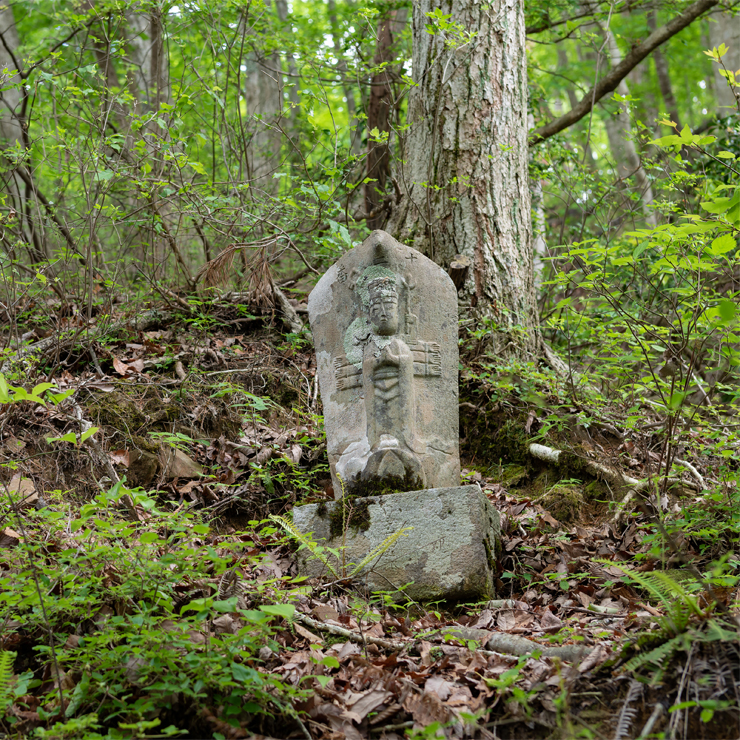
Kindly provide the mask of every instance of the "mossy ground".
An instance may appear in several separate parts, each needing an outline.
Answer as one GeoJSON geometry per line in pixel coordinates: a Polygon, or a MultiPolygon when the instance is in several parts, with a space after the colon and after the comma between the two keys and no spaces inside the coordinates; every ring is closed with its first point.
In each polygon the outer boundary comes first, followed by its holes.
{"type": "Polygon", "coordinates": [[[461,458],[463,465],[500,484],[511,494],[535,501],[563,524],[592,520],[606,513],[614,496],[606,484],[595,478],[585,467],[586,452],[580,446],[583,434],[572,414],[563,411],[534,408],[511,392],[503,396],[494,392],[491,386],[474,378],[462,378],[460,389],[461,458]],[[558,465],[552,465],[535,458],[529,453],[529,444],[534,441],[562,449],[558,465]],[[538,435],[539,425],[533,418],[546,417],[551,421],[554,414],[559,420],[552,425],[552,433],[545,439],[538,435]]]}

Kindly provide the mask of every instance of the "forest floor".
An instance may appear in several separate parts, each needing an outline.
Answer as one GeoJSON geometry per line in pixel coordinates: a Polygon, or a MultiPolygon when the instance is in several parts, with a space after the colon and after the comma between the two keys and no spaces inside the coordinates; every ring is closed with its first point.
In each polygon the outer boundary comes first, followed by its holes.
{"type": "MultiPolygon", "coordinates": [[[[478,482],[502,517],[503,552],[498,565],[496,600],[474,604],[417,604],[396,594],[366,594],[359,582],[305,582],[296,571],[295,546],[268,516],[288,514],[294,505],[332,499],[312,349],[305,337],[278,333],[267,316],[246,315],[231,304],[189,308],[176,304],[127,319],[123,315],[88,336],[71,319],[35,354],[4,367],[8,389],[0,388],[0,727],[7,737],[201,737],[422,738],[445,737],[518,738],[737,738],[740,734],[737,587],[733,581],[682,587],[732,545],[724,500],[701,500],[687,468],[684,488],[657,503],[644,497],[620,512],[622,492],[578,464],[578,459],[597,459],[642,477],[659,447],[659,425],[646,418],[638,431],[622,429],[618,410],[598,409],[599,424],[579,425],[583,409],[559,394],[554,374],[536,367],[526,383],[502,383],[471,353],[461,376],[461,447],[465,480],[478,482]],[[540,432],[538,442],[571,452],[558,466],[527,456],[527,442],[540,432]],[[683,533],[662,524],[691,506],[704,507],[706,521],[683,533]],[[217,676],[218,651],[230,650],[228,682],[217,676]],[[160,560],[155,595],[143,584],[160,560]],[[668,572],[664,592],[644,575],[668,572]],[[535,385],[546,404],[529,401],[535,385]],[[28,391],[45,378],[55,386],[28,391]],[[3,677],[3,654],[13,657],[3,677]]],[[[41,307],[29,311],[22,328],[32,333],[41,307]]],[[[714,462],[706,457],[692,466],[711,476],[714,462]]]]}

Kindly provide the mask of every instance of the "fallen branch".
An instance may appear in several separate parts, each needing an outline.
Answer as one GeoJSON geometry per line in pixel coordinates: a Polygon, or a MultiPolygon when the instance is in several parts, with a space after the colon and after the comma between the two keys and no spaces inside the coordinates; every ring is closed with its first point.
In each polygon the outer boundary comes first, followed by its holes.
{"type": "MultiPolygon", "coordinates": [[[[318,631],[328,632],[344,638],[359,644],[374,644],[387,650],[398,651],[406,649],[410,651],[416,646],[416,642],[398,642],[359,633],[337,626],[317,621],[300,612],[295,612],[294,618],[309,627],[318,631]]],[[[512,653],[498,652],[491,649],[478,649],[475,651],[487,656],[511,657],[520,653],[512,653]]],[[[456,639],[463,641],[480,638],[467,638],[462,635],[462,630],[470,628],[455,628],[444,632],[445,635],[450,634],[456,639]]],[[[484,638],[488,638],[491,633],[484,630],[475,630],[484,634],[484,638]]],[[[443,631],[428,637],[439,637],[438,642],[442,642],[441,635],[443,631]]],[[[535,643],[531,645],[537,645],[538,649],[542,647],[535,643]]]]}
{"type": "Polygon", "coordinates": [[[538,652],[544,657],[556,657],[569,662],[579,661],[588,654],[592,648],[580,645],[552,646],[544,645],[520,636],[468,627],[452,627],[439,630],[435,633],[444,636],[450,636],[461,641],[474,640],[484,645],[487,650],[477,651],[485,654],[495,652],[496,654],[510,656],[523,656],[538,652]]]}
{"type": "Polygon", "coordinates": [[[336,635],[361,644],[373,644],[388,650],[399,651],[411,646],[412,643],[398,642],[359,633],[334,625],[329,624],[315,620],[300,612],[295,612],[294,619],[314,629],[336,635]]]}
{"type": "MultiPolygon", "coordinates": [[[[647,490],[652,484],[650,479],[637,479],[601,464],[587,458],[579,458],[585,468],[592,474],[609,482],[616,486],[627,487],[635,491],[647,490]]],[[[534,457],[553,464],[558,464],[562,451],[539,444],[532,443],[529,447],[529,452],[534,457]]],[[[679,485],[689,489],[697,490],[697,484],[684,481],[679,478],[668,478],[668,485],[679,485]]],[[[677,464],[683,465],[703,482],[695,468],[682,460],[675,460],[677,464]]]]}

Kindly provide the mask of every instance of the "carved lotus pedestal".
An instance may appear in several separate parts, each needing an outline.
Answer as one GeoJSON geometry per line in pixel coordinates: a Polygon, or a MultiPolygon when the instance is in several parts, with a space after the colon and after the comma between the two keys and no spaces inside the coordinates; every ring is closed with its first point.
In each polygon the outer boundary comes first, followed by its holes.
{"type": "MultiPolygon", "coordinates": [[[[350,498],[323,504],[312,504],[295,508],[293,512],[294,525],[304,534],[311,534],[314,542],[341,551],[340,559],[327,554],[333,569],[341,576],[349,574],[370,552],[401,528],[412,528],[353,577],[371,590],[394,591],[403,586],[407,595],[417,601],[451,600],[455,601],[484,599],[493,596],[494,569],[500,541],[500,521],[498,513],[489,502],[477,484],[447,488],[437,488],[361,498],[350,498]]],[[[322,562],[303,549],[299,553],[299,568],[304,575],[332,581],[335,577],[322,562]]]]}

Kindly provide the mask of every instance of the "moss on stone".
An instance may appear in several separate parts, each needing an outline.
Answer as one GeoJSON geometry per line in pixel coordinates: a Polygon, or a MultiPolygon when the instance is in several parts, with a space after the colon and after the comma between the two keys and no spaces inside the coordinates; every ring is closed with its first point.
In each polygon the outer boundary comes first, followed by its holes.
{"type": "Polygon", "coordinates": [[[330,525],[330,535],[332,539],[341,536],[351,528],[357,531],[366,531],[370,526],[369,504],[374,503],[373,499],[348,496],[336,502],[329,513],[330,525]]]}
{"type": "Polygon", "coordinates": [[[494,476],[495,481],[506,487],[510,486],[514,487],[528,477],[530,472],[525,466],[513,464],[501,467],[493,472],[498,474],[494,476]]]}
{"type": "Polygon", "coordinates": [[[412,471],[407,471],[404,477],[398,476],[387,476],[381,479],[363,480],[359,478],[345,483],[346,495],[350,497],[359,497],[378,496],[424,489],[424,486],[418,477],[412,471]]]}
{"type": "Polygon", "coordinates": [[[561,523],[568,523],[579,519],[584,502],[584,496],[580,486],[575,485],[557,484],[549,489],[537,502],[561,523]]]}

